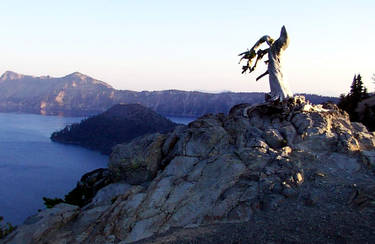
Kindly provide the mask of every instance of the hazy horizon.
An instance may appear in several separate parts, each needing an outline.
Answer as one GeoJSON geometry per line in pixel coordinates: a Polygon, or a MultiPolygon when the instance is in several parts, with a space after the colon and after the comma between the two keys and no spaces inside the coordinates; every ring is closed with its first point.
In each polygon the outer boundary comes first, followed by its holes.
{"type": "Polygon", "coordinates": [[[0,22],[3,32],[2,44],[0,48],[3,60],[0,65],[0,73],[10,70],[24,75],[61,77],[77,71],[109,84],[116,89],[140,91],[151,91],[175,89],[180,90],[214,92],[228,91],[239,92],[269,92],[268,77],[255,82],[256,76],[265,71],[265,64],[260,65],[255,73],[242,75],[238,54],[249,48],[263,35],[267,34],[274,38],[278,38],[281,26],[285,25],[289,34],[291,42],[284,55],[284,74],[294,93],[309,93],[321,95],[338,96],[349,91],[354,74],[360,73],[369,92],[374,92],[374,85],[371,77],[375,70],[373,63],[375,35],[373,28],[375,20],[372,16],[375,2],[365,0],[355,1],[314,1],[314,3],[269,1],[265,3],[250,1],[236,1],[232,2],[220,1],[192,1],[186,2],[164,1],[152,2],[140,1],[134,2],[110,0],[105,2],[101,1],[58,2],[17,0],[3,2],[0,22]]]}
{"type": "MultiPolygon", "coordinates": [[[[252,93],[252,91],[237,91],[239,92],[228,90],[216,90],[218,91],[212,90],[192,90],[172,89],[165,89],[163,90],[131,90],[129,91],[144,92],[151,92],[164,91],[173,90],[180,91],[197,92],[214,94],[229,93],[252,93]]],[[[52,76],[47,74],[39,76],[32,75],[28,74],[23,74],[8,70],[1,74],[0,72],[0,77],[9,72],[12,73],[28,77],[39,78],[46,79],[44,78],[51,79],[58,79],[66,77],[73,74],[78,73],[92,78],[96,80],[97,80],[96,78],[91,76],[88,74],[84,74],[78,71],[73,72],[62,76],[52,76]]],[[[324,96],[326,96],[325,95],[302,92],[304,94],[319,95],[324,96]]],[[[257,91],[253,93],[263,93],[263,91],[257,91]]],[[[117,90],[123,90],[124,92],[124,89],[116,89],[115,87],[111,87],[117,90]]],[[[105,83],[108,84],[106,81],[100,80],[98,80],[105,83]]],[[[337,96],[331,96],[334,97],[339,97],[337,96]]],[[[298,94],[302,94],[300,93],[295,93],[298,94]]]]}

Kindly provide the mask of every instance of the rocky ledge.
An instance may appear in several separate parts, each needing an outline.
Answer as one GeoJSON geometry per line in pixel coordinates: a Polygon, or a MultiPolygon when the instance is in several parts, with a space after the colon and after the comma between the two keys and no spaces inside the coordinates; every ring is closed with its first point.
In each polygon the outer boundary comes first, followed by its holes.
{"type": "MultiPolygon", "coordinates": [[[[229,114],[206,115],[185,126],[176,127],[170,134],[154,134],[138,138],[129,143],[116,146],[110,158],[109,167],[115,182],[102,188],[88,205],[81,208],[65,204],[60,204],[27,219],[24,224],[6,238],[2,243],[129,243],[178,229],[183,230],[196,230],[203,227],[202,232],[211,226],[226,225],[217,235],[219,239],[231,234],[230,226],[258,224],[265,233],[279,223],[273,241],[306,241],[299,234],[306,233],[321,241],[333,240],[356,241],[374,239],[375,189],[374,169],[375,165],[375,133],[368,131],[362,124],[350,122],[348,115],[332,104],[312,105],[302,97],[296,97],[282,103],[264,104],[253,106],[242,104],[234,106],[229,114]],[[320,232],[320,226],[328,226],[331,235],[323,236],[325,231],[320,232]]],[[[237,238],[248,241],[251,231],[237,238]]],[[[256,242],[263,232],[252,236],[256,242]]],[[[174,242],[166,237],[161,243],[174,242]]]]}

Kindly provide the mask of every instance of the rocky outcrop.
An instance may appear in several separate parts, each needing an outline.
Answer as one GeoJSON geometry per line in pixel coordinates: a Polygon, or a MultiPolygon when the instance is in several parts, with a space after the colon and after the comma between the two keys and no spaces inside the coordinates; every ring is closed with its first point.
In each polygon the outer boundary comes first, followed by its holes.
{"type": "MultiPolygon", "coordinates": [[[[118,145],[111,156],[109,168],[123,188],[108,195],[112,199],[96,204],[92,203],[80,209],[59,210],[62,217],[66,213],[75,218],[55,219],[46,215],[46,210],[34,216],[35,224],[20,227],[2,243],[124,243],[129,243],[179,228],[195,228],[227,223],[239,224],[250,223],[257,220],[267,228],[266,216],[291,228],[310,228],[315,231],[321,226],[340,226],[345,223],[344,230],[351,230],[350,240],[355,240],[356,230],[370,229],[375,224],[373,217],[375,212],[373,188],[375,184],[374,172],[375,134],[359,123],[351,123],[347,114],[332,104],[312,105],[299,96],[285,102],[252,106],[243,103],[232,108],[229,114],[206,115],[165,135],[159,134],[144,137],[125,145],[118,145]],[[46,221],[52,221],[47,233],[37,225],[46,221]],[[336,216],[349,216],[353,223],[362,223],[360,227],[353,225],[336,216]],[[42,230],[45,235],[35,235],[42,230]],[[132,183],[132,177],[138,179],[132,183]],[[326,221],[328,215],[333,217],[326,221]]],[[[98,192],[97,196],[108,194],[108,187],[119,188],[109,185],[98,192]]],[[[375,238],[374,232],[369,231],[366,238],[375,238]]]]}
{"type": "Polygon", "coordinates": [[[123,180],[131,184],[142,184],[151,180],[155,177],[160,167],[160,162],[162,158],[162,146],[166,138],[166,135],[157,133],[157,134],[148,135],[144,137],[137,138],[128,144],[120,144],[115,147],[111,155],[111,159],[108,165],[113,174],[116,181],[120,181],[123,180]]]}
{"type": "MultiPolygon", "coordinates": [[[[216,94],[193,91],[180,91],[176,90],[154,91],[144,91],[140,92],[125,90],[116,90],[106,83],[77,72],[59,78],[47,76],[36,77],[27,75],[18,74],[7,70],[0,78],[0,112],[22,112],[53,115],[72,116],[88,116],[100,113],[119,103],[130,104],[138,103],[166,116],[197,117],[207,113],[227,112],[234,105],[242,102],[253,103],[258,103],[264,100],[264,93],[238,93],[228,92],[216,94]]],[[[308,94],[310,100],[316,103],[329,100],[338,102],[338,98],[332,97],[326,97],[308,94]]]]}
{"type": "Polygon", "coordinates": [[[11,237],[11,241],[3,240],[5,241],[0,240],[0,242],[11,243],[43,243],[49,232],[59,228],[67,224],[74,219],[79,213],[79,207],[63,203],[61,203],[53,208],[45,210],[41,212],[34,216],[27,218],[24,222],[23,226],[12,233],[7,238],[11,237]]]}

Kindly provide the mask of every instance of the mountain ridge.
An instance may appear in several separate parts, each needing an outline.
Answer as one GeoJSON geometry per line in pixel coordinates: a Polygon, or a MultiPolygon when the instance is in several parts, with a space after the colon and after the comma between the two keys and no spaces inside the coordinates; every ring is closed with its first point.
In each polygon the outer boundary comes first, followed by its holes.
{"type": "MultiPolygon", "coordinates": [[[[49,115],[74,116],[88,116],[100,113],[114,105],[120,103],[139,103],[165,116],[197,117],[207,113],[227,113],[232,106],[241,103],[249,103],[254,104],[264,102],[264,93],[258,92],[238,92],[208,93],[197,91],[165,90],[161,91],[145,91],[117,90],[108,84],[84,74],[76,72],[60,77],[42,76],[38,77],[20,74],[12,71],[7,71],[0,77],[0,112],[22,112],[49,115]]],[[[314,95],[306,95],[314,104],[330,100],[337,102],[339,98],[314,95]]]]}

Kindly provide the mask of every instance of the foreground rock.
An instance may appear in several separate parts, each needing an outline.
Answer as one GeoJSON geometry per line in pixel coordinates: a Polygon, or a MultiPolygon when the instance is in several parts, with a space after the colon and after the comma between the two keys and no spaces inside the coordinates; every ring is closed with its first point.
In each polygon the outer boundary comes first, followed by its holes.
{"type": "Polygon", "coordinates": [[[287,238],[256,239],[262,236],[250,231],[237,234],[238,240],[273,241],[281,240],[302,242],[309,238],[315,238],[319,241],[333,240],[328,236],[322,236],[321,226],[330,226],[338,241],[358,241],[365,236],[367,240],[375,237],[372,227],[375,223],[374,198],[375,180],[374,176],[375,134],[368,131],[362,124],[350,122],[347,114],[331,104],[312,106],[300,96],[281,104],[265,104],[253,107],[243,104],[233,107],[228,116],[221,114],[204,116],[184,127],[178,127],[168,135],[156,134],[137,139],[129,144],[117,146],[111,156],[109,168],[117,182],[124,182],[119,186],[108,185],[98,192],[97,196],[108,195],[110,199],[93,202],[80,209],[66,209],[66,214],[75,218],[55,218],[44,211],[33,217],[35,221],[20,227],[2,243],[128,243],[172,231],[176,229],[185,232],[201,230],[222,235],[218,240],[227,241],[225,235],[235,235],[239,229],[263,229],[272,228],[266,232],[277,235],[273,222],[279,223],[281,234],[292,235],[287,238]],[[47,221],[49,225],[48,231],[38,226],[47,221]],[[216,226],[227,232],[215,232],[216,226]],[[312,231],[299,231],[302,227],[312,231]],[[264,228],[253,227],[258,224],[264,228]]]}

